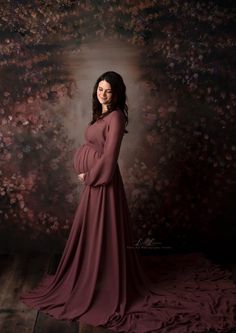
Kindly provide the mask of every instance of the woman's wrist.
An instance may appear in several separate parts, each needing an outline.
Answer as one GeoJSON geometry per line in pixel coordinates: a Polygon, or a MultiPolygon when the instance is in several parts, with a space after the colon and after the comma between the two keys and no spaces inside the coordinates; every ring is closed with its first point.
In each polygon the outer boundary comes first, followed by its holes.
{"type": "Polygon", "coordinates": [[[79,180],[83,183],[84,183],[85,173],[82,173],[78,175],[79,180]]]}

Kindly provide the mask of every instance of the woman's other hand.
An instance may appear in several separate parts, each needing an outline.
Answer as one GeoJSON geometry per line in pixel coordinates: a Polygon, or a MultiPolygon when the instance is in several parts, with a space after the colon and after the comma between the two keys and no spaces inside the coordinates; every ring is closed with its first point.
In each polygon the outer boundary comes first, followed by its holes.
{"type": "Polygon", "coordinates": [[[83,184],[84,180],[85,173],[82,173],[78,175],[79,180],[80,180],[83,184]]]}

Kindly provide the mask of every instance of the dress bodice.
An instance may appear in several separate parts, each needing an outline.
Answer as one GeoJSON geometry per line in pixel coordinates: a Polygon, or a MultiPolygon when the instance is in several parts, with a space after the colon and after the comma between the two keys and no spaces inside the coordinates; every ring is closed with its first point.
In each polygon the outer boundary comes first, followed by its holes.
{"type": "MultiPolygon", "coordinates": [[[[113,117],[113,124],[116,123],[118,118],[122,119],[123,115],[121,117],[120,111],[116,110],[103,117],[91,125],[87,125],[85,129],[84,135],[85,141],[75,152],[73,162],[75,170],[77,174],[89,172],[88,171],[96,164],[97,160],[101,158],[104,152],[105,145],[108,141],[108,136],[109,130],[111,123],[113,117]]],[[[110,139],[112,139],[112,136],[117,134],[110,133],[110,139]]]]}

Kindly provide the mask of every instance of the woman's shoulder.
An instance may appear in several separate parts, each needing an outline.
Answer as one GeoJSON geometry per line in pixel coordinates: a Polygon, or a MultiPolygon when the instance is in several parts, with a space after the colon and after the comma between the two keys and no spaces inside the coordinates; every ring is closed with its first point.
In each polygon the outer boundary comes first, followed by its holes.
{"type": "Polygon", "coordinates": [[[122,111],[118,109],[113,110],[111,113],[110,113],[104,119],[107,118],[107,120],[108,128],[111,124],[115,124],[119,125],[117,124],[124,125],[125,123],[125,117],[122,111]]]}
{"type": "Polygon", "coordinates": [[[112,111],[108,116],[110,118],[121,119],[125,119],[124,113],[119,109],[116,109],[112,111]]]}
{"type": "Polygon", "coordinates": [[[125,129],[125,123],[126,119],[122,111],[118,110],[114,110],[109,114],[109,118],[107,117],[108,119],[107,124],[107,128],[109,131],[109,128],[114,128],[125,129]]]}

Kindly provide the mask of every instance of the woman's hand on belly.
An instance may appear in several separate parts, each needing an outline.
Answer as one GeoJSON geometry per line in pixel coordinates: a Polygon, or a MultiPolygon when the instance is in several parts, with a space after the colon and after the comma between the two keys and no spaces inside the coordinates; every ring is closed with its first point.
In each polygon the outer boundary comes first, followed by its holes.
{"type": "Polygon", "coordinates": [[[78,176],[79,180],[83,183],[84,181],[84,177],[85,173],[80,173],[78,176]]]}

